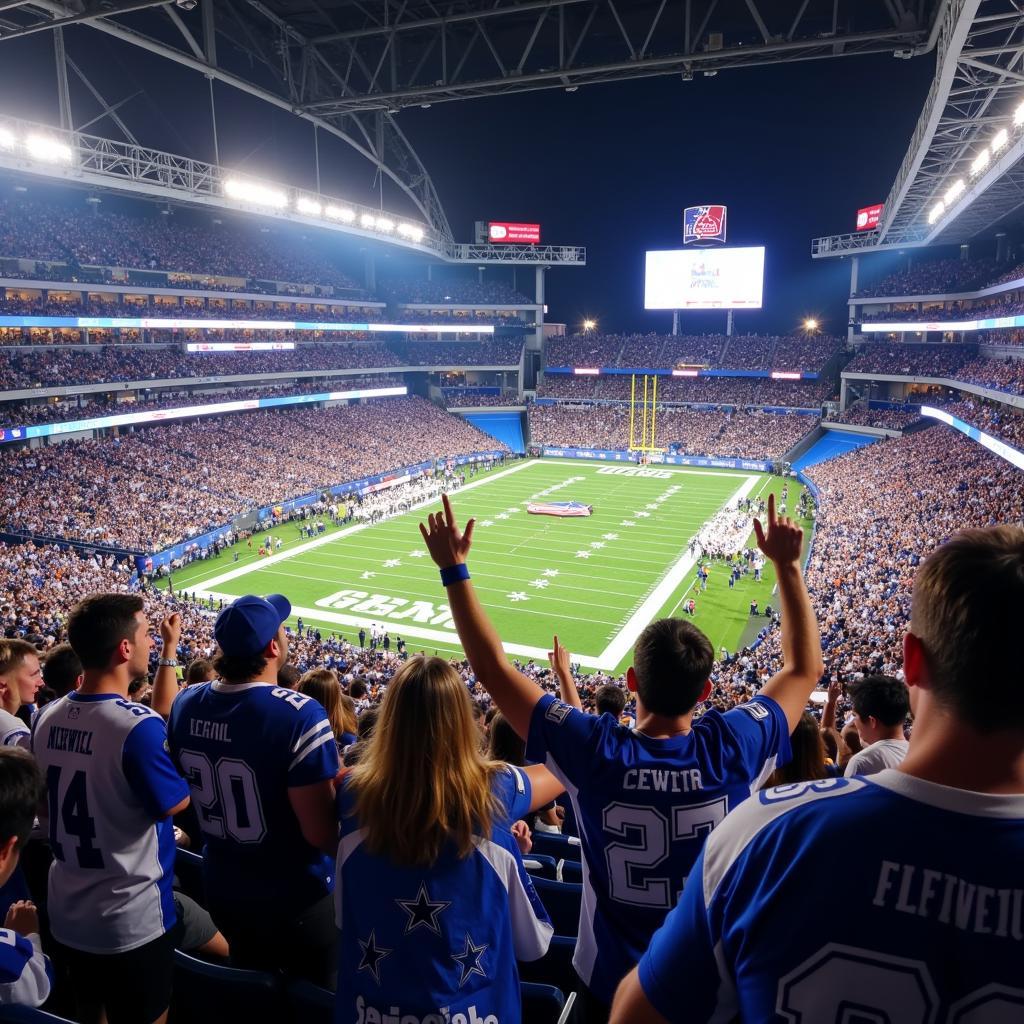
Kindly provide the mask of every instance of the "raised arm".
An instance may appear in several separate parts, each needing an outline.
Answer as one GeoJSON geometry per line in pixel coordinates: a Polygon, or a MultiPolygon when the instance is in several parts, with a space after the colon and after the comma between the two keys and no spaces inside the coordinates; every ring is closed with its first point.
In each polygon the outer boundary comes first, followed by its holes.
{"type": "Polygon", "coordinates": [[[755,519],[754,527],[759,549],[774,563],[780,594],[783,668],[769,680],[761,692],[777,701],[785,714],[791,732],[797,725],[812,692],[824,671],[818,625],[803,578],[800,562],[803,532],[789,517],[776,517],[775,496],[770,494],[768,502],[768,530],[766,534],[760,521],[755,519]]]}
{"type": "MultiPolygon", "coordinates": [[[[169,717],[173,702],[179,691],[179,687],[176,668],[171,666],[159,665],[156,672],[151,697],[151,707],[165,719],[169,717]]],[[[175,659],[182,628],[182,621],[179,613],[175,612],[166,616],[160,623],[160,631],[162,642],[161,659],[175,659]]]]}
{"type": "Polygon", "coordinates": [[[548,652],[548,658],[559,682],[559,698],[565,703],[578,710],[583,710],[576,683],[571,671],[570,655],[567,649],[560,645],[557,635],[553,639],[553,650],[548,652]]]}
{"type": "Polygon", "coordinates": [[[842,682],[838,679],[832,679],[827,691],[827,699],[822,713],[821,731],[835,731],[837,702],[842,693],[842,682]]]}
{"type": "Polygon", "coordinates": [[[471,545],[475,520],[471,518],[467,523],[465,533],[458,529],[449,499],[445,493],[442,497],[443,512],[429,515],[427,525],[420,523],[420,530],[432,558],[441,570],[448,601],[462,646],[477,678],[487,690],[515,732],[522,738],[527,738],[533,708],[544,693],[538,685],[514,669],[506,657],[501,641],[478,600],[466,570],[459,570],[454,567],[465,565],[471,545]]]}

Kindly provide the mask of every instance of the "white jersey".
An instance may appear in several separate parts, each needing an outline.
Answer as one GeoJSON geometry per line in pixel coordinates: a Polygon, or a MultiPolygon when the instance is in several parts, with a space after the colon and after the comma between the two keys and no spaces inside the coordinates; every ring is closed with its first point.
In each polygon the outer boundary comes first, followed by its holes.
{"type": "Polygon", "coordinates": [[[898,768],[906,756],[910,744],[905,740],[886,740],[878,740],[864,748],[852,757],[846,766],[844,773],[846,777],[871,775],[889,768],[898,768]]]}
{"type": "Polygon", "coordinates": [[[18,746],[27,750],[31,749],[30,744],[30,730],[20,719],[5,710],[0,709],[0,746],[18,746]]]}
{"type": "Polygon", "coordinates": [[[175,851],[173,827],[167,813],[188,795],[188,787],[175,769],[166,750],[166,727],[157,712],[114,694],[82,694],[74,692],[42,709],[32,728],[32,749],[46,777],[50,844],[55,859],[49,874],[49,906],[52,932],[59,942],[76,949],[99,953],[125,952],[153,941],[174,925],[176,919],[171,888],[175,851]]]}

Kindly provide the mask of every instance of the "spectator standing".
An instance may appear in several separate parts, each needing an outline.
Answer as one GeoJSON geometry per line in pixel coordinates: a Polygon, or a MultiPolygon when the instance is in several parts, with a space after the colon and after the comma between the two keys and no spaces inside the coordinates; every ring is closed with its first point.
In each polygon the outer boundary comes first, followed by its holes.
{"type": "Polygon", "coordinates": [[[650,624],[639,637],[626,683],[637,699],[637,730],[626,730],[608,715],[590,716],[556,699],[510,665],[500,641],[475,595],[466,564],[475,521],[460,532],[446,494],[443,513],[432,515],[421,533],[442,576],[460,639],[475,673],[518,735],[528,738],[526,758],[546,764],[567,789],[580,831],[585,885],[574,965],[582,983],[581,1000],[586,1021],[606,1020],[616,984],[641,955],[671,907],[709,832],[789,757],[789,738],[822,671],[817,626],[800,570],[802,531],[788,519],[776,517],[773,496],[769,501],[767,534],[755,523],[759,547],[775,562],[784,610],[784,666],[753,700],[722,715],[712,709],[694,721],[693,708],[710,694],[714,650],[705,636],[690,623],[671,618],[650,624]]]}
{"type": "Polygon", "coordinates": [[[850,691],[854,712],[854,723],[864,747],[847,762],[844,774],[848,777],[858,775],[870,775],[888,768],[897,768],[906,756],[909,746],[903,731],[905,721],[910,710],[907,688],[900,680],[890,676],[868,676],[851,685],[850,691]]]}
{"type": "Polygon", "coordinates": [[[960,533],[929,556],[915,577],[909,633],[904,636],[904,672],[916,721],[909,752],[899,767],[864,777],[823,780],[769,791],[739,807],[709,839],[677,906],[616,995],[614,1024],[652,1024],[667,1021],[835,1021],[856,1014],[866,1020],[1017,1020],[1022,1002],[1020,948],[1024,927],[1020,866],[1024,851],[1024,699],[1005,638],[1014,635],[1024,601],[1024,528],[1006,526],[960,533]],[[825,892],[836,880],[836,851],[857,851],[842,858],[843,912],[807,894],[825,892]]]}
{"type": "Polygon", "coordinates": [[[15,639],[0,640],[0,691],[2,695],[4,709],[11,715],[19,719],[27,726],[34,711],[36,695],[43,684],[40,662],[36,648],[25,640],[15,639]]]}
{"type": "Polygon", "coordinates": [[[54,861],[49,876],[47,908],[52,932],[68,965],[82,1022],[99,1021],[104,1013],[109,1024],[148,1024],[165,1019],[170,999],[176,914],[171,890],[175,847],[171,817],[189,805],[188,789],[166,754],[166,728],[158,713],[127,698],[130,681],[146,676],[153,643],[141,596],[130,594],[97,594],[84,599],[70,612],[67,636],[85,671],[81,687],[40,710],[33,727],[32,749],[46,778],[49,838],[54,861]]]}
{"type": "MultiPolygon", "coordinates": [[[[250,595],[239,598],[219,612],[213,633],[220,650],[213,664],[220,678],[183,689],[170,706],[169,739],[172,755],[193,792],[204,843],[204,873],[211,916],[230,944],[232,963],[244,968],[283,969],[333,987],[335,935],[331,897],[335,882],[330,854],[338,842],[333,790],[340,763],[331,726],[323,707],[310,697],[277,685],[278,673],[288,657],[288,638],[283,625],[292,611],[289,601],[279,594],[263,598],[250,595]]],[[[166,691],[154,693],[154,706],[162,710],[170,704],[166,691]]]]}

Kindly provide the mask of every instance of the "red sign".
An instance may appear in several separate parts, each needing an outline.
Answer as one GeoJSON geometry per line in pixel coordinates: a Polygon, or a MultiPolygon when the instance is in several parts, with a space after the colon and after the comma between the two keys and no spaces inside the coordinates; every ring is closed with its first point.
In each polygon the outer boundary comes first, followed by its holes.
{"type": "Polygon", "coordinates": [[[488,222],[488,239],[489,243],[508,244],[540,244],[540,224],[497,222],[488,222]]]}
{"type": "Polygon", "coordinates": [[[883,204],[877,204],[857,210],[856,229],[859,231],[872,229],[878,226],[883,210],[883,204]]]}

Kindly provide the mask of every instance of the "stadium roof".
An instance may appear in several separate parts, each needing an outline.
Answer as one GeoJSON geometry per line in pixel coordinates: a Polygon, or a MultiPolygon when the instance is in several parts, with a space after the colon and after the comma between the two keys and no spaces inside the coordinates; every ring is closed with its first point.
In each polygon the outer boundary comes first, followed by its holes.
{"type": "Polygon", "coordinates": [[[961,243],[995,229],[1024,205],[1024,10],[1018,0],[943,0],[937,15],[936,72],[910,144],[887,199],[879,226],[874,230],[821,237],[812,241],[812,256],[820,258],[931,244],[961,243]]]}

